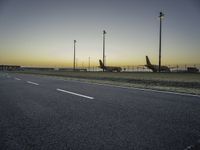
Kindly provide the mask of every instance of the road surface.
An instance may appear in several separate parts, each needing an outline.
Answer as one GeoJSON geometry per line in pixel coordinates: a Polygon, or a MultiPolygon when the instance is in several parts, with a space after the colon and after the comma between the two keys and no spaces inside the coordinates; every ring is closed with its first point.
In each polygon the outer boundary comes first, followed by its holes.
{"type": "Polygon", "coordinates": [[[3,150],[68,150],[157,150],[183,150],[197,143],[200,138],[200,96],[184,95],[169,93],[152,91],[126,88],[86,83],[75,81],[65,80],[53,77],[30,75],[25,75],[6,73],[0,72],[0,149],[3,150]]]}

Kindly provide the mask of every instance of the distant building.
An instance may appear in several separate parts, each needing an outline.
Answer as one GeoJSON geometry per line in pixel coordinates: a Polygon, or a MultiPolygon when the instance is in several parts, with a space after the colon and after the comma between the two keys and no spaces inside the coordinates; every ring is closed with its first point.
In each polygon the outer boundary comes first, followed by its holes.
{"type": "Polygon", "coordinates": [[[74,71],[74,69],[72,68],[58,68],[58,71],[74,71]]]}
{"type": "Polygon", "coordinates": [[[21,66],[9,65],[0,65],[0,71],[14,71],[22,69],[21,68],[21,66]]]}
{"type": "Polygon", "coordinates": [[[195,67],[187,67],[187,72],[192,73],[196,73],[200,71],[195,67]]]}
{"type": "Polygon", "coordinates": [[[28,70],[41,71],[54,71],[55,69],[54,68],[50,68],[38,67],[23,67],[22,70],[28,70]]]}
{"type": "Polygon", "coordinates": [[[68,72],[72,71],[81,72],[86,72],[88,70],[86,69],[80,68],[76,68],[75,70],[72,68],[58,68],[58,71],[70,71],[68,72]]]}

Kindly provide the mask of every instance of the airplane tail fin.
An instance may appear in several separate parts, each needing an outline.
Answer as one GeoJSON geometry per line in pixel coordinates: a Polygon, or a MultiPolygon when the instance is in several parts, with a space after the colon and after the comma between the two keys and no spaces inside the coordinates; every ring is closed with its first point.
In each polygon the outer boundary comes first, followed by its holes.
{"type": "Polygon", "coordinates": [[[146,63],[147,65],[151,65],[151,63],[147,55],[146,58],[146,63]]]}
{"type": "Polygon", "coordinates": [[[103,68],[104,68],[104,65],[102,61],[100,60],[99,59],[100,67],[103,68]]]}

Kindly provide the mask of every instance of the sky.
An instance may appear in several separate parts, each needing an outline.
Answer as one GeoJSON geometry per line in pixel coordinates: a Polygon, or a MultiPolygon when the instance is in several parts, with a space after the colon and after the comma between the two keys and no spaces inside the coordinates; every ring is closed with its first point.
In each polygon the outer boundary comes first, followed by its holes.
{"type": "Polygon", "coordinates": [[[179,64],[200,64],[200,0],[0,0],[0,64],[5,64],[26,66],[51,67],[73,67],[73,41],[77,40],[76,49],[76,58],[78,66],[87,66],[89,58],[92,66],[98,66],[98,60],[102,58],[102,32],[106,29],[106,64],[115,66],[138,65],[145,65],[145,57],[147,54],[153,64],[158,64],[159,38],[159,12],[162,10],[165,16],[162,22],[162,64],[168,65],[179,64]]]}

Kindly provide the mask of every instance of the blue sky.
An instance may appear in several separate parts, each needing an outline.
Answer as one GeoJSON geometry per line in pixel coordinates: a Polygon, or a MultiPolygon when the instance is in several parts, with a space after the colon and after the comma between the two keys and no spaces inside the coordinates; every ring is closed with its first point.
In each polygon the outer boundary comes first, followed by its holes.
{"type": "Polygon", "coordinates": [[[98,65],[98,59],[102,59],[102,31],[107,30],[106,41],[106,63],[110,65],[140,65],[145,63],[145,55],[149,56],[153,63],[158,63],[158,55],[159,21],[158,16],[160,11],[165,12],[165,17],[163,21],[162,54],[162,64],[200,64],[200,29],[200,1],[198,0],[106,0],[70,0],[4,0],[0,0],[0,64],[15,64],[25,66],[45,66],[70,67],[73,63],[73,40],[77,39],[77,59],[80,64],[87,64],[88,57],[91,57],[91,61],[93,65],[98,65]]]}

